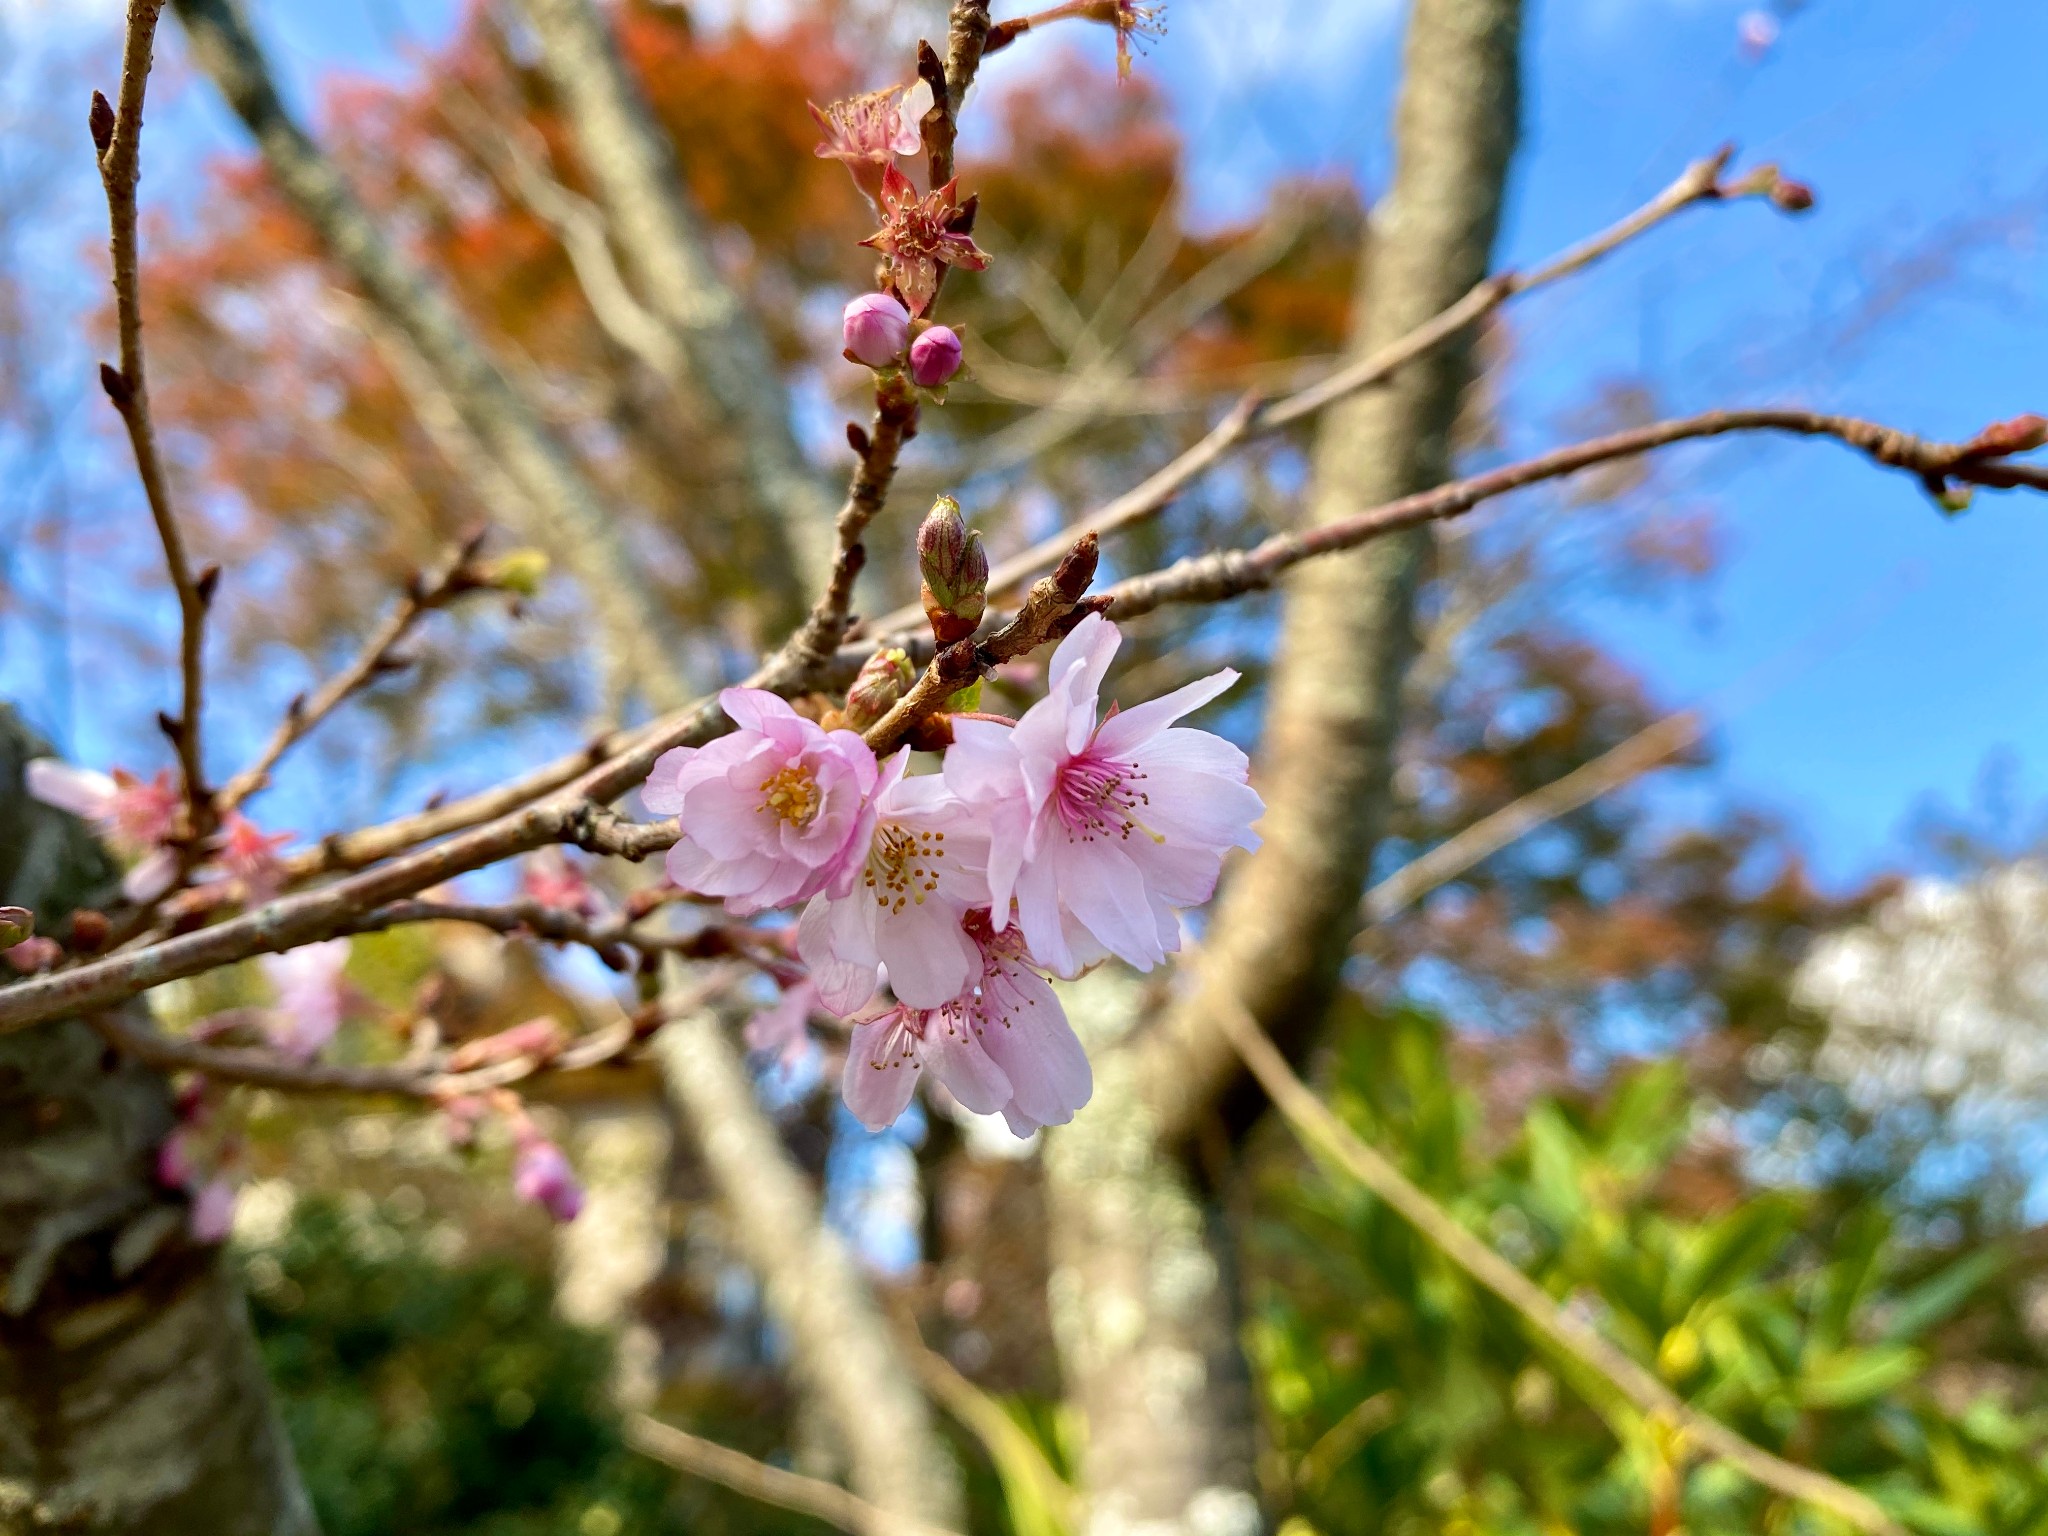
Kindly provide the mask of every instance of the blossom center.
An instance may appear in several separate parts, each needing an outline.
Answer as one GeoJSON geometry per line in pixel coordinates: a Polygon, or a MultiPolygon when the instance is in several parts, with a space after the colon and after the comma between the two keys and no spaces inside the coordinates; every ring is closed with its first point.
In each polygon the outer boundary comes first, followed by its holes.
{"type": "Polygon", "coordinates": [[[1140,787],[1147,776],[1131,764],[1085,754],[1070,760],[1061,768],[1052,800],[1071,840],[1085,842],[1114,839],[1127,841],[1134,830],[1143,831],[1155,841],[1163,840],[1140,820],[1140,809],[1149,804],[1149,795],[1140,787]]]}
{"type": "Polygon", "coordinates": [[[822,807],[823,796],[809,767],[801,764],[789,764],[767,778],[762,786],[761,811],[771,813],[787,824],[801,828],[809,825],[822,807]]]}
{"type": "Polygon", "coordinates": [[[922,905],[928,894],[937,890],[939,865],[944,856],[944,832],[908,828],[894,823],[880,827],[873,840],[864,874],[864,884],[881,908],[893,915],[902,912],[906,905],[922,905]]]}

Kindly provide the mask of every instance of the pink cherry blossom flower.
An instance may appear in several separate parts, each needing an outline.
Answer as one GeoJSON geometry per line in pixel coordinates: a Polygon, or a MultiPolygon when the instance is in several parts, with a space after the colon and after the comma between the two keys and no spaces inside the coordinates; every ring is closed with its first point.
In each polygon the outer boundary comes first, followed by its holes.
{"type": "Polygon", "coordinates": [[[844,99],[823,109],[807,101],[807,108],[827,137],[815,150],[817,157],[838,159],[846,164],[856,183],[871,200],[879,202],[882,168],[892,166],[895,157],[916,155],[922,147],[920,121],[931,109],[935,98],[930,83],[920,80],[844,99]]]}
{"type": "Polygon", "coordinates": [[[879,369],[893,364],[900,358],[909,339],[909,313],[898,299],[887,293],[872,292],[860,295],[846,305],[842,317],[842,337],[845,355],[864,366],[879,369]]]}
{"type": "Polygon", "coordinates": [[[1738,47],[1743,56],[1751,62],[1760,61],[1778,41],[1781,29],[1778,18],[1767,10],[1753,9],[1742,14],[1737,21],[1738,47]]]}
{"type": "Polygon", "coordinates": [[[232,1232],[238,1189],[226,1175],[216,1175],[201,1186],[193,1196],[189,1219],[189,1228],[194,1238],[201,1243],[217,1244],[225,1241],[232,1232]]]}
{"type": "Polygon", "coordinates": [[[683,835],[666,856],[669,879],[685,890],[722,898],[730,914],[744,917],[807,899],[823,889],[843,890],[854,876],[875,827],[871,798],[880,774],[872,752],[855,732],[825,730],[796,714],[781,698],[761,690],[729,689],[720,694],[721,705],[739,729],[700,749],[676,748],[659,758],[642,791],[643,804],[654,814],[679,816],[683,835]]]}
{"type": "Polygon", "coordinates": [[[267,1033],[274,1048],[297,1061],[309,1061],[321,1052],[337,1032],[346,1006],[347,992],[344,974],[350,951],[350,939],[342,937],[305,945],[286,952],[261,956],[260,965],[274,992],[275,1003],[268,1016],[267,1033]]]}
{"type": "Polygon", "coordinates": [[[129,900],[143,904],[163,894],[177,878],[177,854],[161,845],[176,832],[183,801],[167,769],[146,781],[118,768],[111,775],[76,767],[53,758],[38,758],[26,764],[25,785],[31,798],[94,823],[120,853],[140,859],[125,875],[122,890],[129,900]]]}
{"type": "Polygon", "coordinates": [[[812,1014],[822,1006],[815,983],[805,980],[783,987],[775,1003],[754,1012],[743,1027],[742,1038],[749,1051],[773,1056],[783,1068],[793,1067],[804,1057],[810,1046],[808,1026],[812,1014]]]}
{"type": "Polygon", "coordinates": [[[522,892],[525,896],[543,906],[563,910],[587,917],[596,915],[602,900],[582,868],[559,846],[549,846],[536,852],[525,861],[521,873],[522,892]]]}
{"type": "Polygon", "coordinates": [[[914,1008],[936,1008],[961,995],[979,975],[979,953],[960,925],[969,908],[988,905],[985,833],[939,776],[904,777],[910,750],[904,747],[884,769],[873,802],[875,822],[857,876],[846,889],[819,892],[806,907],[798,929],[798,947],[826,1008],[845,1016],[866,1005],[876,989],[878,966],[885,966],[897,999],[914,1008]]]}
{"type": "Polygon", "coordinates": [[[981,971],[974,986],[940,1008],[922,1009],[900,1004],[855,1027],[841,1086],[848,1108],[870,1129],[882,1129],[900,1115],[926,1067],[965,1108],[977,1113],[1001,1112],[1019,1137],[1042,1125],[1067,1123],[1092,1094],[1092,1076],[1087,1058],[1046,978],[1030,962],[1015,931],[994,934],[984,913],[971,915],[965,926],[980,955],[981,971]]]}
{"type": "Polygon", "coordinates": [[[1013,894],[1018,922],[1031,955],[1058,974],[1072,975],[1110,953],[1146,970],[1180,946],[1177,910],[1201,904],[1213,894],[1226,850],[1259,845],[1250,829],[1264,808],[1249,784],[1245,754],[1218,736],[1172,723],[1230,687],[1238,673],[1227,669],[1098,723],[1098,691],[1121,639],[1113,622],[1092,613],[1060,645],[1051,664],[1048,694],[1011,728],[991,721],[957,718],[943,773],[950,787],[985,816],[991,841],[988,868],[995,926],[1007,926],[1013,894]]]}
{"type": "Polygon", "coordinates": [[[553,1220],[563,1223],[571,1222],[581,1213],[585,1200],[585,1192],[567,1158],[556,1144],[537,1133],[530,1132],[521,1138],[514,1156],[513,1183],[515,1194],[522,1200],[541,1206],[553,1220]]]}
{"type": "Polygon", "coordinates": [[[218,858],[226,872],[241,883],[244,901],[251,905],[260,905],[274,898],[281,888],[284,873],[276,851],[290,840],[291,833],[266,834],[239,811],[230,811],[223,820],[218,858]]]}
{"type": "Polygon", "coordinates": [[[189,1132],[185,1127],[174,1127],[159,1146],[156,1159],[155,1173],[158,1184],[167,1189],[183,1189],[189,1186],[194,1177],[194,1165],[189,1132]]]}
{"type": "Polygon", "coordinates": [[[963,348],[959,337],[949,326],[935,325],[920,334],[910,348],[909,369],[913,381],[922,388],[937,388],[944,385],[956,375],[961,365],[963,348]]]}
{"type": "Polygon", "coordinates": [[[913,316],[922,314],[936,295],[941,267],[956,266],[975,271],[986,269],[991,259],[975,245],[970,234],[951,228],[961,213],[957,198],[958,178],[921,197],[914,184],[891,163],[884,170],[879,199],[884,228],[859,244],[878,250],[890,258],[893,283],[913,316]]]}

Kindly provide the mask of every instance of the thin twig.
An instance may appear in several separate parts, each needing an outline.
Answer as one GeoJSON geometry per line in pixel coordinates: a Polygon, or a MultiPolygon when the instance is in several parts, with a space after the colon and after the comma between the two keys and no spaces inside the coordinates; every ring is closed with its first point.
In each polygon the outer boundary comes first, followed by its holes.
{"type": "Polygon", "coordinates": [[[423,617],[489,585],[472,561],[483,534],[479,532],[450,554],[439,571],[431,576],[413,576],[400,603],[364,644],[355,658],[310,696],[296,696],[257,759],[226,783],[217,796],[217,810],[223,816],[267,785],[278,762],[354,693],[402,664],[394,661],[394,652],[423,617]]]}
{"type": "MultiPolygon", "coordinates": [[[[2008,448],[2036,445],[2048,424],[2025,418],[1995,425],[1963,445],[1930,442],[1872,422],[1799,410],[1718,411],[1610,435],[1396,501],[1305,533],[1278,536],[1253,549],[1202,556],[1120,584],[1081,603],[1086,583],[1027,604],[1019,619],[984,642],[965,641],[938,654],[905,699],[869,733],[870,744],[885,748],[908,734],[981,670],[1055,638],[1079,613],[1101,609],[1120,619],[1170,602],[1217,601],[1264,586],[1299,561],[1356,545],[1401,527],[1457,514],[1514,489],[1677,441],[1742,431],[1768,430],[1836,438],[1883,464],[1938,484],[1946,478],[1986,487],[2048,489],[2048,471],[2000,456],[2008,448]]],[[[674,821],[633,824],[601,805],[643,780],[659,754],[677,745],[702,745],[729,727],[708,700],[629,734],[615,754],[554,793],[462,833],[320,889],[286,897],[212,927],[0,987],[0,1032],[113,1005],[156,984],[328,937],[383,903],[408,897],[455,876],[557,842],[638,859],[672,845],[679,833],[674,821]]],[[[748,686],[781,692],[799,691],[832,674],[832,663],[816,665],[794,639],[746,680],[748,686]]],[[[1084,545],[1093,574],[1092,540],[1068,552],[1078,568],[1084,545]]]]}
{"type": "Polygon", "coordinates": [[[633,1414],[625,1421],[625,1438],[631,1448],[665,1465],[718,1484],[751,1499],[814,1518],[856,1536],[957,1536],[948,1529],[882,1509],[838,1485],[773,1466],[644,1414],[633,1414]]]}
{"type": "MultiPolygon", "coordinates": [[[[1657,196],[1618,223],[1529,271],[1499,273],[1480,282],[1455,304],[1390,344],[1281,399],[1269,401],[1249,392],[1204,437],[1136,487],[1061,532],[1048,537],[993,569],[989,586],[991,596],[1011,588],[1056,561],[1082,531],[1106,536],[1157,514],[1194,481],[1238,447],[1272,433],[1384,379],[1483,320],[1514,297],[1570,277],[1694,203],[1721,200],[1750,191],[1746,184],[1726,185],[1720,180],[1730,155],[1729,150],[1695,162],[1657,196]]],[[[875,633],[887,635],[916,627],[920,613],[908,605],[867,626],[875,633]]]]}
{"type": "Polygon", "coordinates": [[[1538,828],[1600,798],[1697,743],[1705,730],[1705,720],[1697,710],[1684,710],[1659,719],[1605,753],[1468,826],[1389,875],[1366,892],[1360,911],[1367,926],[1385,923],[1432,892],[1538,828]]]}
{"type": "Polygon", "coordinates": [[[178,717],[160,716],[179,759],[187,810],[184,846],[188,868],[197,845],[217,824],[204,775],[201,733],[204,696],[203,653],[204,623],[218,569],[195,574],[174,509],[150,411],[142,338],[137,201],[140,138],[147,81],[153,61],[153,39],[164,0],[130,0],[127,13],[118,106],[111,106],[99,91],[93,94],[90,124],[110,217],[110,250],[119,342],[120,365],[101,364],[101,385],[123,420],[179,604],[181,620],[180,661],[182,696],[178,717]]]}
{"type": "Polygon", "coordinates": [[[938,713],[952,696],[1004,662],[1016,659],[1069,632],[1083,616],[1102,607],[1101,600],[1084,597],[1098,565],[1099,551],[1095,535],[1083,535],[1053,572],[1034,585],[1015,617],[984,640],[965,639],[940,648],[905,695],[865,733],[865,741],[879,755],[914,735],[923,723],[938,713]]]}
{"type": "MultiPolygon", "coordinates": [[[[1127,579],[1108,590],[1110,616],[1124,620],[1168,604],[1219,601],[1269,586],[1278,576],[1306,559],[1355,547],[1398,530],[1461,515],[1481,503],[1520,488],[1684,441],[1736,433],[1765,431],[1836,439],[1885,466],[1911,473],[1932,490],[1952,481],[1989,488],[2048,490],[2048,469],[1984,454],[1981,443],[2005,436],[2021,423],[1999,423],[1964,445],[1933,442],[1861,419],[1791,408],[1725,409],[1646,425],[1572,445],[1374,507],[1311,529],[1276,535],[1249,549],[1213,552],[1185,559],[1168,568],[1127,579]]],[[[2023,433],[2016,441],[2032,447],[2023,433]]]]}
{"type": "Polygon", "coordinates": [[[1678,1397],[1660,1379],[1590,1325],[1563,1308],[1540,1287],[1462,1225],[1384,1156],[1357,1136],[1303,1084],[1253,1018],[1232,998],[1222,997],[1216,1010],[1220,1026],[1304,1146],[1333,1160],[1403,1218],[1468,1275],[1510,1307],[1548,1345],[1590,1368],[1647,1417],[1664,1421],[1700,1452],[1725,1462],[1775,1492],[1826,1511],[1875,1536],[1905,1536],[1904,1529],[1865,1494],[1820,1471],[1792,1463],[1756,1445],[1678,1397]]]}

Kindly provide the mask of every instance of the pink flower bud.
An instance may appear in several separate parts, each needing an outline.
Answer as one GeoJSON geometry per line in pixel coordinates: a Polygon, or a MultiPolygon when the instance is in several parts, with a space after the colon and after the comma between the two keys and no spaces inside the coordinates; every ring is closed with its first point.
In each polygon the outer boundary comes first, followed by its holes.
{"type": "Polygon", "coordinates": [[[962,345],[958,336],[950,327],[935,325],[923,332],[910,347],[910,373],[915,383],[924,388],[935,388],[948,382],[960,369],[962,358],[962,345]]]}
{"type": "Polygon", "coordinates": [[[565,1223],[574,1220],[583,1208],[585,1193],[566,1157],[554,1143],[536,1134],[521,1142],[515,1155],[513,1178],[515,1192],[520,1199],[542,1206],[554,1221],[565,1223]]]}
{"type": "Polygon", "coordinates": [[[885,293],[873,292],[859,296],[847,305],[843,314],[843,335],[846,356],[870,368],[881,368],[898,361],[908,340],[909,313],[897,299],[885,293]]]}

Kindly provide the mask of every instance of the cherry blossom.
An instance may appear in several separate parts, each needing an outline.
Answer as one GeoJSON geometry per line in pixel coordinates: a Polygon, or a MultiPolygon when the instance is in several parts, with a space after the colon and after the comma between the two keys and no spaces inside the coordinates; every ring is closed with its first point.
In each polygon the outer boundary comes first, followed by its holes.
{"type": "Polygon", "coordinates": [[[904,747],[884,769],[874,801],[875,824],[857,877],[846,890],[821,892],[810,900],[799,926],[799,950],[828,1009],[846,1016],[866,1004],[876,988],[878,966],[886,966],[895,996],[911,1007],[935,1008],[962,994],[979,975],[979,953],[960,925],[969,908],[988,905],[985,834],[939,776],[904,777],[910,750],[904,747]]]}
{"type": "Polygon", "coordinates": [[[275,1000],[267,1032],[272,1044],[285,1055],[306,1062],[319,1054],[337,1032],[346,1006],[347,993],[343,975],[350,951],[350,940],[344,937],[308,944],[281,954],[264,955],[259,963],[273,990],[275,1000]]]}
{"type": "Polygon", "coordinates": [[[842,318],[843,353],[851,360],[871,368],[883,368],[898,362],[909,340],[909,313],[898,299],[887,293],[872,292],[857,296],[845,306],[842,318]]]}
{"type": "Polygon", "coordinates": [[[994,933],[984,912],[969,916],[964,928],[978,953],[981,968],[973,985],[939,1008],[918,1008],[901,1003],[855,1026],[841,1087],[848,1108],[870,1129],[881,1129],[900,1116],[926,1067],[964,1108],[983,1114],[1001,1112],[1014,1133],[1023,1137],[1039,1126],[1066,1123],[1092,1094],[1092,1077],[1087,1058],[1046,978],[1030,961],[1016,932],[994,933]]]}
{"type": "Polygon", "coordinates": [[[585,1192],[566,1156],[555,1143],[529,1128],[522,1128],[514,1157],[513,1186],[517,1198],[542,1207],[553,1220],[563,1223],[571,1222],[581,1213],[585,1200],[585,1192]]]}
{"type": "Polygon", "coordinates": [[[811,1015],[823,1006],[814,982],[803,980],[783,988],[774,1003],[757,1011],[749,1017],[742,1031],[743,1041],[750,1051],[772,1056],[785,1069],[793,1067],[804,1057],[810,1046],[808,1027],[811,1015]]]}
{"type": "Polygon", "coordinates": [[[860,243],[889,256],[894,284],[913,317],[923,313],[936,295],[941,267],[957,266],[970,270],[984,270],[991,259],[977,247],[969,234],[952,227],[961,212],[957,196],[958,178],[921,197],[913,183],[892,164],[885,168],[879,196],[884,228],[860,243]]]}
{"type": "Polygon", "coordinates": [[[563,910],[587,917],[595,916],[602,906],[601,898],[582,868],[561,847],[549,846],[538,851],[526,860],[521,873],[521,884],[524,895],[543,906],[563,910]]]}
{"type": "Polygon", "coordinates": [[[1203,903],[1213,894],[1225,851],[1259,845],[1250,829],[1264,805],[1247,783],[1248,762],[1241,750],[1213,734],[1173,723],[1226,690],[1239,675],[1229,668],[1098,723],[1100,685],[1121,639],[1113,622],[1092,613],[1061,643],[1052,661],[1047,695],[1011,727],[988,720],[957,718],[943,773],[956,794],[982,812],[991,842],[988,867],[995,926],[1006,927],[1014,895],[1017,921],[1031,954],[1057,974],[1070,975],[1111,954],[1146,970],[1180,947],[1177,910],[1203,903]]]}
{"type": "Polygon", "coordinates": [[[266,834],[244,815],[231,810],[223,821],[218,860],[228,874],[241,882],[244,900],[251,905],[260,905],[274,898],[282,887],[284,873],[276,851],[290,840],[290,833],[266,834]]]}
{"type": "Polygon", "coordinates": [[[667,854],[667,873],[677,887],[720,898],[731,915],[749,916],[807,899],[821,890],[843,891],[855,876],[876,822],[872,797],[880,773],[873,754],[859,736],[846,730],[825,731],[770,692],[729,688],[720,695],[720,704],[739,729],[702,748],[677,747],[658,759],[641,795],[650,812],[679,816],[683,835],[667,854]]]}
{"type": "Polygon", "coordinates": [[[54,758],[37,758],[25,765],[25,784],[31,798],[94,823],[118,851],[140,860],[125,874],[121,889],[130,902],[149,902],[164,893],[177,878],[178,856],[163,845],[177,830],[182,800],[168,769],[145,781],[117,767],[111,775],[70,765],[54,758]]]}
{"type": "Polygon", "coordinates": [[[882,167],[893,167],[894,157],[914,155],[922,148],[920,122],[933,106],[935,96],[929,83],[921,80],[847,98],[822,109],[810,102],[806,106],[827,137],[814,151],[819,158],[835,158],[846,164],[857,185],[872,200],[879,201],[882,167]]]}

